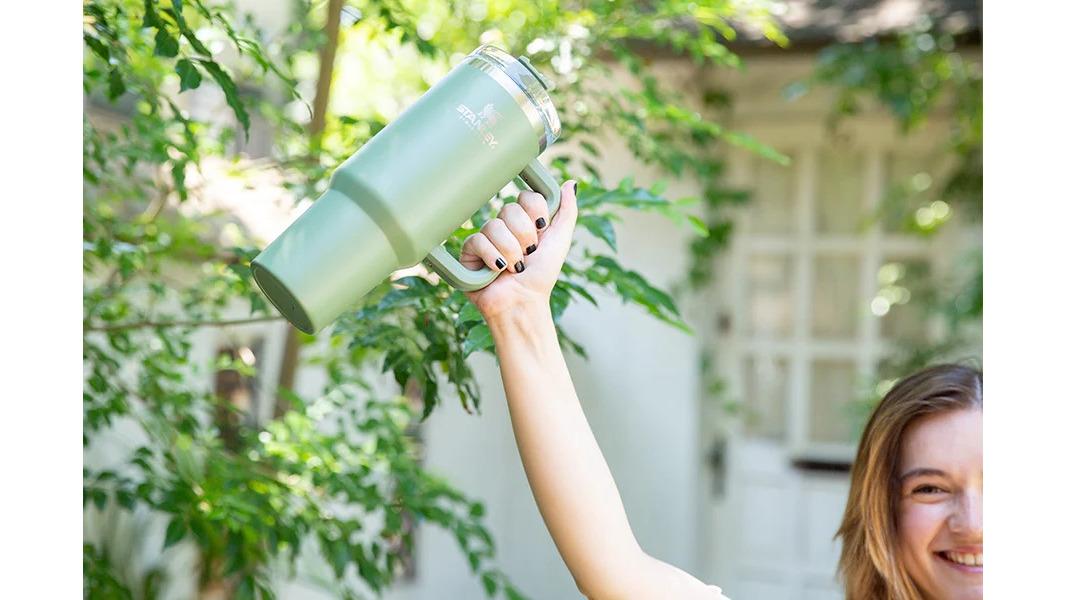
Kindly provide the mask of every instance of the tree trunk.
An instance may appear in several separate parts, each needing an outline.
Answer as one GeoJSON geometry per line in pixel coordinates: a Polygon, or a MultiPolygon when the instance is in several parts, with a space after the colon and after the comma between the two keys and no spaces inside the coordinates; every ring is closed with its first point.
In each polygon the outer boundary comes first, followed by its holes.
{"type": "MultiPolygon", "coordinates": [[[[339,39],[339,28],[343,0],[329,0],[326,17],[326,27],[327,41],[320,51],[319,70],[312,110],[312,118],[308,127],[308,133],[310,140],[311,158],[316,160],[321,148],[321,140],[325,125],[325,118],[328,108],[334,63],[339,39]]],[[[278,383],[278,389],[292,390],[295,382],[295,374],[299,361],[300,348],[299,333],[290,323],[286,331],[285,345],[278,383]]],[[[278,393],[275,400],[274,411],[275,418],[279,417],[289,410],[289,402],[278,393]]]]}
{"type": "Polygon", "coordinates": [[[329,0],[326,25],[327,42],[320,51],[319,71],[314,100],[312,117],[308,130],[312,143],[312,154],[317,155],[320,148],[321,136],[325,126],[325,116],[328,108],[335,57],[338,45],[341,10],[343,6],[343,0],[329,0]]]}

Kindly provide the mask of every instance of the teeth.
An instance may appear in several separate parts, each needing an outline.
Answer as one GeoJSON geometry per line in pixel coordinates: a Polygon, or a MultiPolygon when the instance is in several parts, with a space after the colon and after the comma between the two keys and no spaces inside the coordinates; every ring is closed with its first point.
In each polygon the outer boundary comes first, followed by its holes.
{"type": "Polygon", "coordinates": [[[944,553],[947,558],[953,562],[969,566],[983,566],[983,553],[976,554],[964,553],[958,553],[949,551],[944,553]]]}

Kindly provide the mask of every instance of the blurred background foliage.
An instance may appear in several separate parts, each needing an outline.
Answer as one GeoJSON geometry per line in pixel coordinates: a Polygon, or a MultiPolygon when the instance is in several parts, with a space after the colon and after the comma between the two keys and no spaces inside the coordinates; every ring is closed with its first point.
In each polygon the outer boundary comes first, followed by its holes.
{"type": "MultiPolygon", "coordinates": [[[[904,136],[919,136],[936,110],[946,111],[950,134],[939,151],[950,159],[946,168],[938,169],[932,164],[902,180],[892,181],[875,214],[869,216],[867,226],[878,224],[916,236],[930,238],[942,234],[951,219],[961,219],[970,225],[981,224],[983,201],[983,80],[979,58],[963,54],[953,34],[938,30],[931,19],[924,15],[911,27],[890,38],[832,45],[821,52],[811,76],[786,88],[787,97],[797,97],[818,86],[832,90],[835,99],[827,126],[834,129],[847,119],[868,110],[886,109],[896,120],[904,136]]],[[[899,304],[913,301],[921,310],[925,321],[936,324],[938,331],[932,336],[897,343],[890,357],[880,364],[876,379],[860,390],[856,404],[854,427],[857,437],[873,407],[899,378],[935,363],[959,360],[975,361],[972,352],[980,347],[983,306],[983,255],[979,249],[963,255],[947,276],[934,279],[930,269],[918,269],[899,263],[887,263],[878,272],[879,293],[870,301],[870,311],[882,317],[899,304]]]]}
{"type": "MultiPolygon", "coordinates": [[[[261,248],[232,231],[236,243],[222,244],[210,221],[186,208],[202,191],[203,165],[215,156],[231,159],[231,172],[249,178],[265,168],[278,172],[294,203],[318,197],[330,172],[479,43],[493,43],[528,57],[559,85],[553,96],[566,126],[552,167],[559,177],[580,179],[581,227],[605,246],[576,246],[551,299],[556,319],[579,297],[595,304],[592,289],[614,294],[673,326],[685,329],[673,296],[617,262],[613,224],[626,209],[661,214],[699,238],[698,256],[709,257],[726,246],[730,224],[721,209],[744,201],[744,193],[722,187],[716,144],[733,143],[785,164],[788,159],[750,137],[715,123],[714,104],[691,106],[655,76],[633,45],[661,46],[700,62],[735,67],[740,61],[726,46],[741,21],[780,45],[784,39],[763,2],[553,2],[420,0],[375,2],[293,1],[288,28],[268,35],[231,5],[202,1],[85,0],[84,5],[84,127],[84,443],[88,451],[118,427],[133,428],[140,443],[116,464],[103,469],[87,464],[82,476],[88,523],[117,512],[160,516],[166,523],[160,544],[168,552],[191,548],[199,597],[271,598],[305,552],[320,555],[332,568],[331,590],[344,597],[374,596],[401,576],[412,542],[410,522],[432,522],[450,531],[488,596],[523,597],[493,562],[494,542],[482,523],[486,507],[421,467],[412,419],[429,417],[444,395],[453,392],[465,408],[476,412],[481,396],[465,360],[473,352],[493,350],[486,328],[464,297],[432,277],[415,274],[384,283],[317,339],[290,331],[289,376],[283,371],[272,418],[260,424],[204,383],[229,373],[253,375],[257,365],[237,352],[204,366],[192,355],[193,338],[205,328],[278,319],[252,283],[247,263],[261,248]],[[602,181],[591,159],[599,156],[598,139],[617,134],[640,160],[673,176],[694,175],[702,189],[697,198],[667,199],[664,186],[602,181]],[[321,365],[329,375],[322,393],[307,398],[293,392],[291,370],[301,360],[321,365]],[[188,90],[212,90],[228,107],[229,113],[197,118],[181,101],[188,90]],[[269,157],[238,160],[250,141],[265,131],[271,141],[269,157]],[[375,371],[390,373],[398,387],[385,394],[371,380],[375,371]],[[326,352],[300,359],[299,347],[326,339],[326,352]],[[636,85],[616,81],[611,65],[622,64],[636,85]],[[247,308],[246,318],[226,315],[233,305],[247,308]],[[91,113],[110,115],[110,124],[89,117],[91,113]]],[[[91,541],[85,545],[85,595],[94,598],[153,598],[168,585],[165,575],[150,569],[134,582],[115,543],[91,541]]],[[[500,195],[456,232],[469,233],[513,197],[500,195]]],[[[564,345],[581,355],[584,350],[560,329],[564,345]]]]}

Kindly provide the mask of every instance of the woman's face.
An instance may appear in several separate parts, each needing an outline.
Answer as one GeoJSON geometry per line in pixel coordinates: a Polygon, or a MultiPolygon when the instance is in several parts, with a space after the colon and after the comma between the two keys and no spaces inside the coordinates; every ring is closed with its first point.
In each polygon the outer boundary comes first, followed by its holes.
{"type": "Polygon", "coordinates": [[[982,506],[983,465],[982,444],[982,412],[978,409],[964,409],[931,415],[912,422],[904,431],[899,472],[901,494],[897,517],[904,568],[926,596],[936,600],[979,599],[983,597],[983,553],[982,506]]]}

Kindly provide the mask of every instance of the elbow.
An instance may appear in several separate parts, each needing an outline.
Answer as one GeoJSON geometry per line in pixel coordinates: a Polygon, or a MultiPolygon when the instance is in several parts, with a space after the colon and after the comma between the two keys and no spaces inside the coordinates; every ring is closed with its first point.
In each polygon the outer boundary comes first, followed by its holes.
{"type": "Polygon", "coordinates": [[[629,581],[630,576],[637,571],[630,568],[601,568],[588,572],[574,575],[575,584],[581,595],[590,600],[633,600],[637,597],[633,594],[638,589],[637,582],[629,581]]]}
{"type": "Polygon", "coordinates": [[[586,598],[590,600],[637,600],[638,596],[634,595],[633,590],[601,583],[589,586],[578,583],[577,586],[579,592],[586,598]]]}
{"type": "Polygon", "coordinates": [[[709,586],[681,570],[641,554],[640,558],[613,564],[581,573],[574,573],[575,584],[582,595],[591,600],[646,600],[650,599],[675,600],[722,600],[721,590],[715,586],[709,586]]]}
{"type": "Polygon", "coordinates": [[[581,595],[590,600],[615,600],[619,598],[615,591],[610,584],[610,575],[603,573],[594,573],[592,574],[573,574],[576,587],[581,595]]]}
{"type": "Polygon", "coordinates": [[[594,576],[586,575],[580,577],[576,576],[574,578],[575,584],[580,594],[590,600],[609,600],[610,596],[606,592],[605,587],[601,581],[602,577],[598,578],[594,576]]]}
{"type": "Polygon", "coordinates": [[[620,596],[605,590],[603,586],[584,584],[581,581],[575,580],[579,593],[589,600],[619,600],[620,596]]]}

